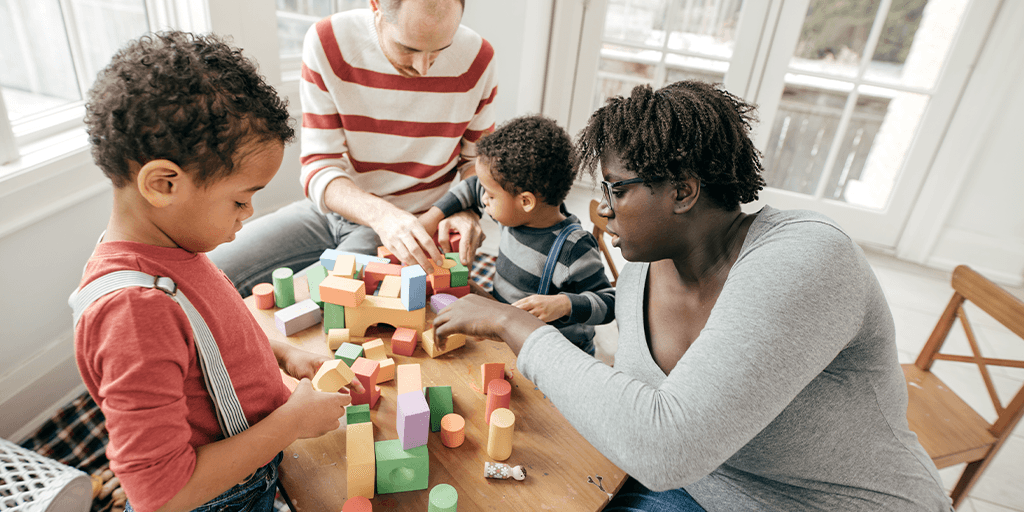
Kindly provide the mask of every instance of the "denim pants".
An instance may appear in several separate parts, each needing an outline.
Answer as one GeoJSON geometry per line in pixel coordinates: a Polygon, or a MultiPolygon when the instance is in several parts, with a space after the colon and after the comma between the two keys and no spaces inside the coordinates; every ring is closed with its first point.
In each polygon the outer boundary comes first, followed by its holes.
{"type": "MultiPolygon", "coordinates": [[[[273,512],[278,478],[278,467],[283,458],[283,453],[279,452],[273,460],[257,470],[244,482],[236,485],[224,493],[194,510],[193,512],[213,512],[217,511],[236,512],[273,512]]],[[[124,512],[135,512],[129,501],[124,512]]]]}
{"type": "Polygon", "coordinates": [[[612,499],[604,511],[609,512],[706,512],[683,488],[660,492],[655,492],[648,489],[632,477],[628,477],[622,488],[612,499]]]}
{"type": "Polygon", "coordinates": [[[337,249],[350,252],[376,255],[381,242],[379,238],[371,228],[354,223],[334,213],[324,215],[317,211],[312,202],[307,199],[302,199],[245,224],[232,242],[223,244],[207,254],[209,258],[227,275],[243,297],[250,295],[253,287],[262,282],[272,282],[271,274],[276,268],[287,267],[297,272],[317,262],[325,249],[337,249]]]}

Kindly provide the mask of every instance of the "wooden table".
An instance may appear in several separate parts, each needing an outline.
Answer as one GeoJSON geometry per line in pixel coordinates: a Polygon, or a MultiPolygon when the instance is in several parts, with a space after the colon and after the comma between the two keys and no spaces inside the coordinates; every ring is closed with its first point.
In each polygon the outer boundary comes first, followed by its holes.
{"type": "MultiPolygon", "coordinates": [[[[430,465],[429,485],[426,490],[377,495],[372,500],[375,512],[396,511],[427,511],[429,490],[441,483],[451,484],[458,490],[460,512],[483,510],[514,511],[600,511],[628,476],[591,446],[567,421],[545,395],[519,373],[515,366],[515,356],[505,344],[488,340],[469,339],[465,346],[432,360],[418,347],[412,358],[391,354],[388,329],[380,334],[395,364],[420,363],[423,386],[452,386],[454,411],[466,418],[465,443],[457,448],[447,448],[442,444],[438,433],[429,433],[430,465]],[[484,461],[491,461],[486,452],[488,430],[484,420],[485,396],[479,388],[480,365],[486,362],[504,362],[512,388],[510,409],[516,414],[512,456],[505,463],[526,467],[527,477],[524,481],[484,479],[483,474],[484,461]]],[[[345,424],[339,429],[319,438],[299,440],[285,449],[281,472],[281,481],[296,511],[339,511],[347,498],[345,424]]],[[[321,324],[286,338],[276,329],[273,315],[276,310],[257,310],[253,296],[244,300],[268,335],[314,352],[329,354],[321,324]]],[[[375,441],[397,439],[395,381],[381,383],[381,399],[371,411],[375,441]]],[[[296,299],[300,301],[309,297],[305,276],[296,276],[295,281],[296,299]]]]}

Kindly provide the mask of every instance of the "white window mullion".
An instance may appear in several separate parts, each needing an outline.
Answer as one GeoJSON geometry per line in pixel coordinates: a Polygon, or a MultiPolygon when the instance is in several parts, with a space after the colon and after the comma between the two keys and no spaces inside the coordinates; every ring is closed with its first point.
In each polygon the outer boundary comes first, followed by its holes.
{"type": "Polygon", "coordinates": [[[5,105],[2,94],[0,97],[0,166],[16,160],[19,156],[18,148],[17,148],[5,105]]]}

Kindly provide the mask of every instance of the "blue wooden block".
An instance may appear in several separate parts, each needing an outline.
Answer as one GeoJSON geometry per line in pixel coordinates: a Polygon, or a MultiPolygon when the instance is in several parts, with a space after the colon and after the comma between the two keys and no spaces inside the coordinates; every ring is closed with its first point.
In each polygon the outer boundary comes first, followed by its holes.
{"type": "Polygon", "coordinates": [[[419,265],[403,266],[401,272],[402,283],[401,287],[400,300],[407,311],[412,311],[424,308],[426,307],[426,273],[419,265]]]}

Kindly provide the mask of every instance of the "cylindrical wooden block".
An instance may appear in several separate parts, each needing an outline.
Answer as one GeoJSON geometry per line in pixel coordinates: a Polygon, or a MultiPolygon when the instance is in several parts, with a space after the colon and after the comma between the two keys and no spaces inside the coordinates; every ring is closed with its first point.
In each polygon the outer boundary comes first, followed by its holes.
{"type": "Polygon", "coordinates": [[[272,274],[275,297],[275,303],[278,308],[285,308],[294,304],[295,300],[293,277],[293,273],[291,269],[286,267],[275,269],[272,274]]]}
{"type": "Polygon", "coordinates": [[[512,451],[512,443],[514,430],[515,416],[508,408],[498,408],[491,414],[490,420],[487,450],[489,456],[494,460],[501,461],[508,459],[512,451]]]}
{"type": "Polygon", "coordinates": [[[441,421],[441,429],[440,433],[442,442],[446,447],[455,448],[459,446],[464,442],[465,436],[465,420],[460,414],[451,413],[444,416],[441,421]]]}
{"type": "Polygon", "coordinates": [[[507,381],[503,379],[495,379],[488,384],[487,395],[485,410],[485,417],[487,424],[490,424],[490,418],[492,413],[497,409],[503,408],[508,409],[510,405],[511,384],[507,381]]]}
{"type": "Polygon", "coordinates": [[[253,295],[255,296],[256,307],[261,310],[272,309],[275,305],[275,294],[273,285],[269,283],[259,283],[252,290],[253,295]]]}
{"type": "Polygon", "coordinates": [[[429,497],[428,512],[457,512],[458,496],[457,490],[452,486],[448,484],[438,484],[430,490],[429,497]]]}
{"type": "Polygon", "coordinates": [[[346,501],[343,505],[342,512],[372,512],[372,504],[370,500],[362,496],[354,496],[346,501]]]}

